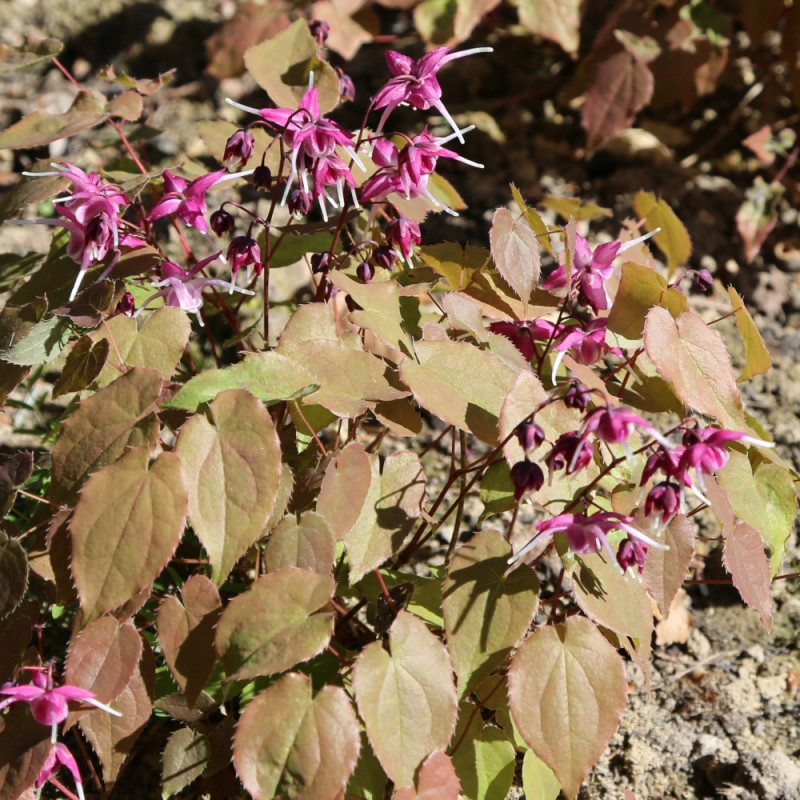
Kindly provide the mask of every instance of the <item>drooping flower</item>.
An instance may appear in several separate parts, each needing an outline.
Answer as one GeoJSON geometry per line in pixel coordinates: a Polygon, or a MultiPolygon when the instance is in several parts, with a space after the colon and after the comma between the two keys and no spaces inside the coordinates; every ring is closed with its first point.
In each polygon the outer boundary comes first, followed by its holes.
{"type": "Polygon", "coordinates": [[[544,475],[542,470],[536,463],[529,461],[527,458],[516,463],[511,467],[510,474],[511,480],[514,487],[514,494],[515,500],[519,501],[523,495],[530,491],[537,491],[542,488],[544,481],[544,475]]]}
{"type": "Polygon", "coordinates": [[[530,361],[535,353],[535,341],[550,341],[560,334],[564,327],[541,318],[535,320],[518,322],[502,321],[493,322],[489,326],[490,331],[510,339],[526,360],[530,361]]]}
{"type": "Polygon", "coordinates": [[[231,286],[235,282],[238,271],[244,267],[247,271],[247,277],[249,282],[253,270],[260,276],[263,270],[261,249],[256,240],[248,234],[235,237],[231,242],[227,251],[227,259],[230,264],[232,277],[231,286]]]}
{"type": "Polygon", "coordinates": [[[149,220],[154,221],[173,213],[186,224],[205,234],[209,231],[205,217],[207,207],[205,195],[212,186],[222,180],[227,174],[225,170],[221,169],[199,177],[189,182],[179,176],[173,174],[167,169],[164,173],[164,196],[153,206],[148,215],[149,220]]]}
{"type": "Polygon", "coordinates": [[[385,235],[387,243],[395,249],[404,260],[408,261],[413,247],[420,244],[422,240],[419,224],[414,220],[401,215],[389,221],[386,226],[385,235]]]}
{"type": "Polygon", "coordinates": [[[35,781],[36,792],[36,800],[40,797],[42,787],[62,766],[67,768],[72,775],[80,800],[85,798],[81,776],[76,760],[64,743],[56,742],[52,745],[44,764],[35,781]]]}
{"type": "Polygon", "coordinates": [[[385,109],[378,124],[377,133],[382,130],[389,116],[397,106],[405,103],[418,110],[426,110],[432,107],[436,108],[452,128],[462,143],[462,133],[442,101],[442,92],[437,75],[440,69],[447,63],[453,60],[477,53],[492,52],[492,47],[480,47],[453,53],[448,47],[440,47],[415,60],[397,51],[386,51],[386,62],[392,76],[383,88],[373,97],[372,106],[375,110],[385,109]]]}
{"type": "Polygon", "coordinates": [[[254,148],[255,140],[253,135],[250,131],[243,129],[235,131],[227,141],[223,155],[223,163],[227,166],[244,166],[249,159],[254,148]]]}

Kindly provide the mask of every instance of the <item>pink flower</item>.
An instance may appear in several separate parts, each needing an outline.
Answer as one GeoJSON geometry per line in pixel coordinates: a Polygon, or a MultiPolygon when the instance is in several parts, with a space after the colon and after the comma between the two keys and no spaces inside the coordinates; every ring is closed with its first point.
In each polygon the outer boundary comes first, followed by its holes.
{"type": "Polygon", "coordinates": [[[491,47],[476,48],[451,54],[448,47],[441,47],[426,54],[416,61],[405,55],[395,51],[387,51],[386,56],[387,65],[392,76],[388,82],[373,98],[372,105],[375,109],[386,108],[378,124],[377,133],[382,130],[389,116],[398,105],[405,103],[419,110],[426,110],[431,107],[436,108],[452,128],[462,143],[462,133],[442,102],[442,92],[437,76],[438,70],[450,61],[476,53],[493,52],[491,47]]]}
{"type": "Polygon", "coordinates": [[[519,501],[523,495],[530,491],[537,491],[542,488],[544,481],[544,477],[542,469],[536,463],[532,462],[526,458],[518,462],[511,467],[510,474],[511,480],[514,487],[514,492],[515,500],[519,501]]]}
{"type": "Polygon", "coordinates": [[[32,672],[32,684],[12,684],[0,687],[0,695],[5,695],[7,699],[0,701],[0,709],[17,702],[27,703],[35,720],[40,723],[51,727],[51,741],[56,742],[57,725],[64,721],[68,713],[68,701],[86,702],[116,716],[122,716],[119,712],[96,700],[96,695],[91,691],[72,685],[53,686],[52,668],[24,667],[24,670],[32,672]]]}
{"type": "Polygon", "coordinates": [[[153,206],[148,215],[148,219],[154,221],[170,214],[175,214],[187,225],[196,229],[200,232],[205,234],[209,231],[205,218],[207,210],[205,195],[210,188],[224,178],[231,178],[223,168],[202,176],[190,182],[165,170],[164,175],[164,183],[165,195],[153,206]]]}
{"type": "MultiPolygon", "coordinates": [[[[81,776],[76,760],[67,747],[59,742],[55,742],[52,746],[45,762],[35,782],[35,787],[39,790],[63,765],[71,772],[80,800],[84,800],[84,794],[81,776]]],[[[39,797],[40,791],[35,796],[39,797]]]]}
{"type": "Polygon", "coordinates": [[[385,235],[387,243],[400,253],[400,257],[408,261],[412,248],[416,245],[420,244],[422,239],[419,224],[415,221],[404,216],[400,216],[389,221],[386,227],[385,235]]]}

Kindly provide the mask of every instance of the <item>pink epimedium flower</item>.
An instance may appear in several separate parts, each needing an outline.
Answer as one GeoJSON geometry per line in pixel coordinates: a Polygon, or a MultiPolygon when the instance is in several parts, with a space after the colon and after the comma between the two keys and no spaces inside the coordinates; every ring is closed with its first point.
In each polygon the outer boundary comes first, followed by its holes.
{"type": "Polygon", "coordinates": [[[76,760],[68,748],[63,743],[57,742],[52,745],[44,764],[35,782],[35,786],[38,790],[36,796],[37,800],[40,796],[42,787],[62,766],[67,768],[72,775],[80,800],[85,798],[81,776],[76,760]]]}
{"type": "Polygon", "coordinates": [[[122,716],[119,712],[98,701],[94,692],[72,685],[53,686],[52,668],[24,667],[24,670],[32,672],[32,684],[18,684],[13,682],[0,687],[0,695],[4,695],[6,699],[0,701],[0,709],[17,702],[27,703],[35,720],[41,724],[51,726],[51,741],[56,742],[57,726],[66,719],[68,712],[68,701],[86,702],[116,716],[122,716]]]}
{"type": "Polygon", "coordinates": [[[419,224],[414,220],[404,216],[400,216],[391,220],[386,225],[385,235],[387,243],[395,249],[404,260],[408,261],[413,247],[420,244],[422,240],[419,224]]]}
{"type": "Polygon", "coordinates": [[[154,221],[173,213],[187,225],[194,228],[203,234],[207,234],[208,228],[205,217],[207,210],[205,195],[212,186],[222,180],[227,174],[225,170],[221,169],[202,176],[190,182],[165,170],[164,175],[164,196],[153,206],[148,215],[149,221],[154,221]]]}
{"type": "Polygon", "coordinates": [[[667,546],[650,538],[632,525],[634,518],[614,512],[599,512],[590,516],[567,513],[537,523],[538,534],[510,559],[508,563],[515,563],[539,544],[541,536],[550,536],[561,532],[565,537],[571,551],[580,555],[599,552],[605,550],[614,564],[620,569],[616,556],[607,538],[608,533],[614,530],[624,531],[639,543],[659,549],[668,550],[667,546]]]}
{"type": "Polygon", "coordinates": [[[375,96],[372,101],[372,107],[377,110],[385,108],[378,125],[377,132],[382,130],[389,116],[398,105],[407,104],[418,110],[426,110],[432,107],[437,109],[463,143],[462,133],[442,101],[442,91],[437,78],[438,71],[447,63],[453,60],[477,53],[493,52],[491,47],[483,47],[452,53],[448,47],[440,47],[415,60],[397,51],[387,51],[386,56],[387,65],[392,76],[387,83],[375,96]]]}
{"type": "Polygon", "coordinates": [[[492,322],[489,326],[489,330],[493,333],[501,335],[511,340],[511,341],[528,362],[532,359],[536,351],[534,341],[550,341],[556,338],[564,328],[548,320],[541,319],[517,322],[503,321],[492,322]]]}
{"type": "Polygon", "coordinates": [[[618,348],[610,346],[606,341],[607,323],[609,318],[601,317],[593,320],[584,326],[576,326],[564,327],[555,348],[558,354],[553,363],[551,381],[555,387],[557,372],[565,354],[569,351],[577,363],[587,365],[595,364],[603,356],[608,353],[621,357],[623,352],[618,348]]]}

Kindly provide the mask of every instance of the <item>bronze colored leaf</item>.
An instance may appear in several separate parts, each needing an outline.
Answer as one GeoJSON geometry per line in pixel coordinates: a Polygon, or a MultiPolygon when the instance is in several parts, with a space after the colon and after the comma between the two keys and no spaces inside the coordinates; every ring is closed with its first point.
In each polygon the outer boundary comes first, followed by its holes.
{"type": "Polygon", "coordinates": [[[643,576],[648,590],[655,601],[662,615],[666,616],[674,598],[685,579],[694,550],[695,540],[694,525],[685,515],[678,515],[670,521],[664,532],[664,543],[669,546],[669,551],[652,548],[648,550],[643,576]]]}
{"type": "Polygon", "coordinates": [[[392,800],[459,800],[460,794],[460,783],[451,759],[443,750],[436,750],[425,759],[419,768],[417,779],[413,787],[402,787],[397,789],[394,794],[392,800]]]}
{"type": "Polygon", "coordinates": [[[490,231],[490,240],[492,256],[499,273],[520,298],[527,318],[527,308],[531,293],[537,284],[541,269],[541,257],[537,236],[525,215],[514,215],[507,207],[495,210],[490,231]]]}
{"type": "Polygon", "coordinates": [[[297,567],[324,575],[330,575],[335,557],[335,541],[332,531],[323,516],[311,511],[306,511],[298,518],[293,515],[288,515],[282,519],[272,531],[264,551],[264,561],[267,572],[275,572],[286,567],[297,567]]]}
{"type": "Polygon", "coordinates": [[[4,617],[15,609],[24,597],[28,579],[28,560],[24,549],[17,539],[11,538],[2,530],[0,530],[0,618],[4,617]]]}
{"type": "Polygon", "coordinates": [[[50,742],[49,729],[34,720],[24,703],[17,703],[0,717],[0,792],[4,800],[15,800],[24,796],[26,791],[31,788],[44,765],[52,746],[50,742]]]}
{"type": "Polygon", "coordinates": [[[190,728],[180,728],[172,733],[164,749],[162,760],[162,796],[166,798],[178,793],[203,774],[207,766],[210,753],[210,748],[207,736],[190,728]]]}
{"type": "Polygon", "coordinates": [[[103,339],[97,342],[93,342],[90,336],[83,336],[75,343],[67,357],[63,370],[53,386],[52,395],[54,399],[64,394],[84,390],[99,375],[107,359],[110,347],[108,340],[103,339]]]}

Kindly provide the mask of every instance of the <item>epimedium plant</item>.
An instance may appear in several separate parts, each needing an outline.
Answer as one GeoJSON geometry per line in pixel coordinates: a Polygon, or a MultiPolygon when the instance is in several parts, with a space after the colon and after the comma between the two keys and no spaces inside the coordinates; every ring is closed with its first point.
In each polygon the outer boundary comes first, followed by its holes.
{"type": "MultiPolygon", "coordinates": [[[[4,397],[15,398],[44,364],[61,365],[52,396],[70,396],[56,429],[45,436],[49,459],[22,452],[3,463],[2,640],[1,796],[17,797],[51,780],[66,796],[83,796],[88,774],[101,795],[112,792],[124,763],[163,718],[170,720],[160,779],[165,798],[197,782],[207,794],[302,798],[504,798],[520,758],[527,797],[574,797],[619,724],[628,693],[627,660],[647,672],[654,604],[666,615],[696,553],[695,515],[708,508],[719,523],[723,562],[743,599],[771,626],[770,582],[779,569],[796,508],[794,476],[744,407],[737,384],[769,369],[768,353],[740,297],[728,292],[745,353],[738,377],[722,336],[690,307],[692,285],[706,286],[711,276],[683,268],[692,244],[672,209],[644,190],[616,240],[593,246],[573,218],[563,228],[547,224],[512,185],[510,206],[494,211],[487,246],[424,242],[420,224],[428,213],[458,213],[459,193],[436,171],[440,158],[479,169],[456,150],[468,132],[448,113],[437,76],[450,60],[488,51],[437,49],[417,59],[390,50],[387,82],[366,107],[363,128],[353,132],[327,116],[354,92],[351,81],[325,62],[325,24],[298,22],[245,53],[246,68],[272,101],[264,108],[241,106],[243,124],[204,123],[201,134],[220,166],[210,171],[148,170],[124,132],[155,85],[121,79],[129,89],[110,100],[80,90],[69,113],[26,117],[1,136],[6,145],[31,148],[104,122],[113,126],[128,157],[97,173],[70,162],[42,163],[25,176],[2,208],[10,219],[32,203],[51,199],[55,215],[35,222],[56,227],[48,254],[3,259],[8,301],[0,316],[4,397]],[[271,314],[270,275],[302,259],[307,265],[308,299],[295,304],[280,331],[271,314]],[[391,132],[392,111],[401,104],[442,115],[444,129],[391,132]],[[477,496],[484,508],[476,531],[466,526],[465,504],[477,496]],[[666,257],[662,268],[647,248],[651,236],[666,257]],[[75,790],[60,783],[60,765],[70,771],[75,790]]],[[[58,55],[52,41],[14,52],[14,65],[58,55]]]]}

